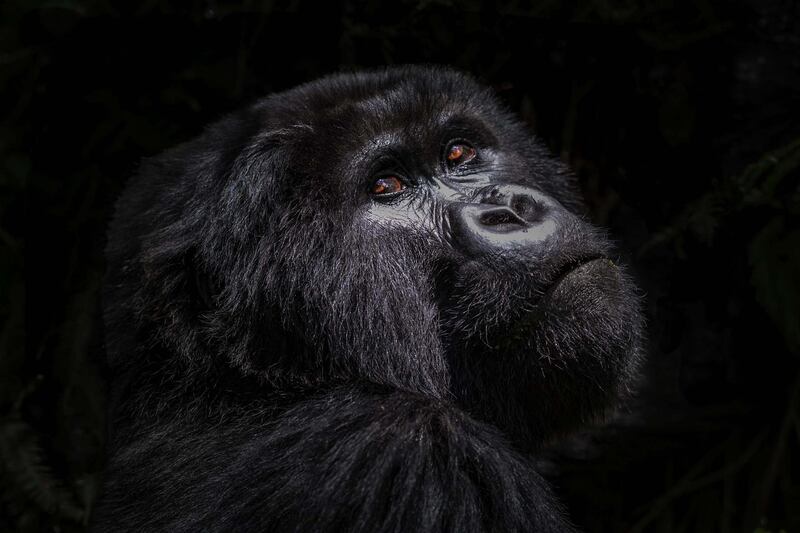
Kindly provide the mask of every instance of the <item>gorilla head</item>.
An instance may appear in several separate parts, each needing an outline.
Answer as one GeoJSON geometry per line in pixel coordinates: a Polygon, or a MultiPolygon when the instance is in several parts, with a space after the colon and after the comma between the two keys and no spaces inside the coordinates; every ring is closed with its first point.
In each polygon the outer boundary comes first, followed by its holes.
{"type": "Polygon", "coordinates": [[[228,399],[270,391],[303,391],[354,383],[420,394],[457,405],[529,446],[601,413],[628,386],[639,357],[642,324],[635,289],[614,257],[605,235],[586,221],[571,177],[487,91],[467,76],[441,68],[405,67],[366,73],[335,75],[268,97],[210,127],[197,139],[148,162],[123,196],[111,231],[106,311],[110,363],[125,384],[116,397],[139,412],[198,405],[197,397],[228,399]]]}

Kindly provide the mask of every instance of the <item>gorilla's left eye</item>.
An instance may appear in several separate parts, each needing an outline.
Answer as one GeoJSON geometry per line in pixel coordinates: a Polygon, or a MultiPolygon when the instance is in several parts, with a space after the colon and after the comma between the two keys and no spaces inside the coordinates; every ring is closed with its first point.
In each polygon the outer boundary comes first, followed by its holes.
{"type": "Polygon", "coordinates": [[[376,179],[372,184],[371,193],[375,195],[389,195],[397,193],[405,189],[406,187],[404,183],[396,176],[391,175],[389,176],[384,176],[376,179]]]}
{"type": "Polygon", "coordinates": [[[477,153],[476,149],[468,144],[459,142],[450,145],[447,151],[447,160],[449,165],[456,166],[464,164],[472,160],[476,157],[477,153]]]}

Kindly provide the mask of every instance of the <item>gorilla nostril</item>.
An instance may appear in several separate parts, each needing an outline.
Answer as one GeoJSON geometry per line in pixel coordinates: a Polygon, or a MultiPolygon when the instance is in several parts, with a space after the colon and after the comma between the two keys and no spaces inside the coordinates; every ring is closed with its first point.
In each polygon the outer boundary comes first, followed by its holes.
{"type": "Polygon", "coordinates": [[[496,209],[492,209],[481,214],[479,218],[480,223],[485,226],[518,225],[526,225],[525,220],[512,210],[508,208],[502,207],[496,209]]]}
{"type": "Polygon", "coordinates": [[[525,221],[531,223],[541,220],[545,210],[544,206],[534,200],[534,199],[524,195],[515,195],[510,203],[510,207],[516,215],[525,221]]]}
{"type": "Polygon", "coordinates": [[[481,199],[481,203],[484,203],[494,205],[507,205],[507,195],[503,193],[496,187],[491,189],[489,193],[481,199]]]}
{"type": "Polygon", "coordinates": [[[492,210],[483,215],[487,218],[481,218],[481,222],[486,225],[493,225],[511,223],[520,223],[524,224],[541,222],[547,213],[548,207],[546,203],[540,202],[532,191],[519,192],[518,187],[495,187],[485,193],[480,202],[481,204],[505,208],[509,213],[500,215],[501,211],[492,210]]]}

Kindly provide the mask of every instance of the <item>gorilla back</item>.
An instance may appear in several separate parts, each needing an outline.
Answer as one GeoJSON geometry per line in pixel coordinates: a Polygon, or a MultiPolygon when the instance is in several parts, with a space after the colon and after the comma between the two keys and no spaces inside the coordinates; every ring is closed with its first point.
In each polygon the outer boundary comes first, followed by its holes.
{"type": "Polygon", "coordinates": [[[94,519],[96,530],[241,531],[568,531],[572,529],[532,462],[541,443],[602,415],[631,384],[640,355],[642,321],[636,292],[603,234],[586,221],[570,175],[487,90],[467,76],[442,68],[405,67],[362,73],[334,75],[261,100],[207,128],[198,138],[145,162],[120,199],[110,231],[104,307],[112,382],[110,455],[103,495],[94,519]]]}

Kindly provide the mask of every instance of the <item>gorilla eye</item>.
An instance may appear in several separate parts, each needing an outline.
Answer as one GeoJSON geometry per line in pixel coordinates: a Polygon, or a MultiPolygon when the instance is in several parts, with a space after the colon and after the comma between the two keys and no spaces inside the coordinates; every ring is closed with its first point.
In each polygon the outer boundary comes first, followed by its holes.
{"type": "Polygon", "coordinates": [[[464,143],[455,143],[450,146],[447,151],[447,158],[449,165],[456,166],[464,164],[474,159],[477,154],[476,148],[464,143]]]}
{"type": "Polygon", "coordinates": [[[370,192],[375,195],[389,195],[397,193],[405,189],[406,187],[404,183],[396,176],[386,176],[375,179],[370,192]]]}

